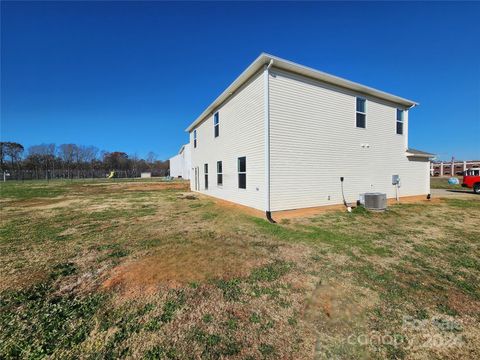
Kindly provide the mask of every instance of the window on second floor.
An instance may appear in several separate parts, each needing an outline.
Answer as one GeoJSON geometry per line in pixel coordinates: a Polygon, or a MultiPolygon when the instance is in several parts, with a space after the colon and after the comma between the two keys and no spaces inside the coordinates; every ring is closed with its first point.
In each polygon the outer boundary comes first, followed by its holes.
{"type": "Polygon", "coordinates": [[[400,109],[397,109],[396,114],[396,133],[399,134],[403,134],[404,118],[404,111],[400,109]]]}
{"type": "Polygon", "coordinates": [[[194,148],[198,147],[197,146],[197,130],[194,130],[193,136],[194,148]]]}
{"type": "Polygon", "coordinates": [[[356,127],[359,128],[366,128],[366,99],[356,97],[356,127]]]}
{"type": "Polygon", "coordinates": [[[214,137],[218,137],[219,135],[219,114],[217,111],[214,115],[214,137]]]}

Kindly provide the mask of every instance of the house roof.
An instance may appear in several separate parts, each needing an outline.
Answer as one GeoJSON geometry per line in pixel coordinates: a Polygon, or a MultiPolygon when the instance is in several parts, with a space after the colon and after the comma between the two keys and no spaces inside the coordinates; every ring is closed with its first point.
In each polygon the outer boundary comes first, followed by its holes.
{"type": "Polygon", "coordinates": [[[238,89],[255,74],[266,64],[273,60],[272,66],[275,68],[298,74],[358,92],[362,94],[369,95],[392,102],[393,103],[402,105],[406,107],[412,107],[418,105],[417,102],[403,98],[360,84],[301,65],[266,53],[263,53],[241,73],[214,102],[210,104],[194,122],[190,124],[186,130],[189,132],[208,116],[209,116],[238,89]]]}
{"type": "Polygon", "coordinates": [[[423,151],[411,148],[408,148],[407,151],[407,156],[424,157],[428,158],[432,158],[436,155],[434,154],[423,151]]]}
{"type": "Polygon", "coordinates": [[[190,144],[188,143],[184,144],[183,144],[180,149],[178,153],[179,154],[181,154],[185,149],[185,148],[190,146],[190,144]]]}

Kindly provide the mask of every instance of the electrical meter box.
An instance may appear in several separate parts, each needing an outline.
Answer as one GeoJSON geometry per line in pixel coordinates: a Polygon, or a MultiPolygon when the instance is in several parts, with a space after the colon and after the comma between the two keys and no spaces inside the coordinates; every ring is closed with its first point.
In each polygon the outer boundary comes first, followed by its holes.
{"type": "Polygon", "coordinates": [[[400,183],[400,176],[398,175],[392,175],[392,185],[399,185],[400,183]]]}

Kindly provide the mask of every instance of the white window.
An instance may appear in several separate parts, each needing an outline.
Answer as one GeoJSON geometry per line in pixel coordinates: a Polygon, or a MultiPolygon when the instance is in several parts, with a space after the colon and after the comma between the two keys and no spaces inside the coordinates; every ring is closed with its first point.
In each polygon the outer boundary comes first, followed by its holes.
{"type": "Polygon", "coordinates": [[[356,97],[356,127],[359,128],[366,128],[366,99],[356,97]]]}
{"type": "Polygon", "coordinates": [[[246,189],[246,157],[239,157],[238,160],[238,187],[242,189],[246,189]]]}
{"type": "Polygon", "coordinates": [[[194,148],[198,147],[197,146],[197,132],[195,129],[193,134],[194,142],[194,148]]]}
{"type": "Polygon", "coordinates": [[[205,189],[208,189],[208,164],[204,164],[204,171],[205,185],[205,189]]]}
{"type": "Polygon", "coordinates": [[[223,168],[222,161],[217,161],[217,185],[223,185],[223,168]]]}
{"type": "Polygon", "coordinates": [[[214,115],[214,137],[218,137],[219,135],[219,114],[217,111],[214,115]]]}
{"type": "Polygon", "coordinates": [[[403,133],[404,115],[404,111],[400,109],[397,109],[396,114],[396,133],[402,135],[403,133]]]}

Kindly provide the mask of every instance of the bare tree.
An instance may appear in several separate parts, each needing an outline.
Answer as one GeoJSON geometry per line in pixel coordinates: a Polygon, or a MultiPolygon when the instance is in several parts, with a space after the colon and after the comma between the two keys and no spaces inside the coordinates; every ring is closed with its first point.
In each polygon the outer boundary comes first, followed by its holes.
{"type": "Polygon", "coordinates": [[[87,146],[83,148],[84,161],[90,163],[95,160],[98,159],[99,150],[97,147],[93,146],[87,146]]]}
{"type": "Polygon", "coordinates": [[[59,157],[66,163],[73,163],[77,146],[74,144],[62,144],[59,146],[58,153],[59,157]]]}
{"type": "Polygon", "coordinates": [[[32,164],[37,170],[37,179],[38,177],[38,169],[41,169],[45,171],[45,177],[48,181],[48,173],[50,168],[53,175],[55,160],[55,152],[56,148],[55,144],[42,144],[29,147],[28,151],[28,155],[25,162],[32,164]]]}
{"type": "Polygon", "coordinates": [[[77,157],[78,150],[78,146],[74,144],[62,144],[59,146],[58,153],[59,157],[60,157],[67,169],[67,176],[70,177],[70,173],[73,165],[77,157]]]}
{"type": "Polygon", "coordinates": [[[157,156],[154,152],[150,151],[147,155],[146,160],[149,163],[153,163],[157,160],[157,156]]]}
{"type": "Polygon", "coordinates": [[[50,156],[54,156],[56,147],[55,144],[40,144],[38,145],[34,145],[28,148],[28,154],[46,155],[50,156]]]}
{"type": "Polygon", "coordinates": [[[139,171],[138,167],[140,159],[136,153],[134,154],[129,156],[130,161],[131,165],[131,169],[134,174],[137,174],[139,171]]]}
{"type": "Polygon", "coordinates": [[[147,161],[150,171],[153,171],[155,166],[155,163],[157,159],[157,155],[154,152],[150,151],[147,155],[146,161],[147,161]]]}

